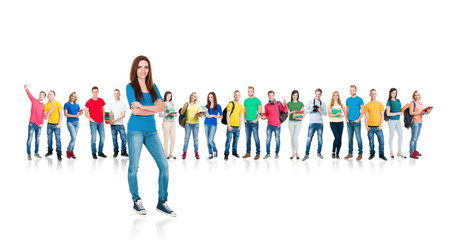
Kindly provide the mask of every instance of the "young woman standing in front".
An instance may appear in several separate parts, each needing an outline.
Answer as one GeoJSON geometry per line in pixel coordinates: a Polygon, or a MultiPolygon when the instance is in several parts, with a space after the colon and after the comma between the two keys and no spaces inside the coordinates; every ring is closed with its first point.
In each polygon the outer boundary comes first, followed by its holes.
{"type": "Polygon", "coordinates": [[[342,143],[342,137],[344,126],[343,120],[344,115],[344,111],[345,107],[344,106],[341,102],[339,93],[338,91],[334,91],[332,95],[332,98],[328,108],[328,115],[330,119],[330,126],[334,136],[334,138],[332,150],[332,158],[335,159],[340,159],[339,155],[342,143]]]}
{"type": "Polygon", "coordinates": [[[164,111],[166,107],[161,98],[162,98],[156,85],[153,81],[150,61],[144,56],[138,56],[133,61],[130,73],[130,82],[126,87],[126,92],[128,100],[132,113],[128,123],[128,133],[127,137],[129,153],[128,183],[134,205],[133,209],[137,214],[145,215],[146,211],[142,204],[138,191],[137,174],[142,146],[144,145],[154,159],[159,169],[159,192],[158,190],[159,200],[156,209],[170,216],[176,216],[176,212],[171,211],[166,202],[168,193],[167,192],[169,176],[168,165],[164,150],[156,130],[154,115],[159,112],[164,111]]]}
{"type": "Polygon", "coordinates": [[[208,116],[206,116],[204,123],[205,131],[207,140],[207,144],[209,153],[209,157],[208,158],[209,160],[217,157],[217,149],[214,140],[217,128],[217,119],[221,119],[223,117],[222,115],[222,111],[221,107],[217,102],[216,94],[214,92],[210,92],[208,95],[207,103],[206,107],[208,111],[208,116]]]}

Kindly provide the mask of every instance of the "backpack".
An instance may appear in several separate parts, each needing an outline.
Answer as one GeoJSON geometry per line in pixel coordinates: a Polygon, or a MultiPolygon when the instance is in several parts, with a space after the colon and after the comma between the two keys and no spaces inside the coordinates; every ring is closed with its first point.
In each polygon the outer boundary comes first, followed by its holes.
{"type": "MultiPolygon", "coordinates": [[[[389,121],[390,116],[387,116],[387,112],[385,109],[384,114],[384,121],[389,121]]],[[[390,109],[390,113],[391,111],[392,104],[391,100],[388,100],[389,105],[390,109]]],[[[399,102],[400,104],[400,100],[399,99],[395,99],[399,102]]]]}
{"type": "Polygon", "coordinates": [[[180,108],[178,112],[179,112],[180,115],[179,116],[178,121],[180,125],[180,126],[184,128],[185,127],[186,119],[187,109],[189,105],[187,104],[186,110],[185,110],[184,114],[180,113],[182,112],[182,108],[180,108]]]}
{"type": "Polygon", "coordinates": [[[288,113],[286,113],[282,111],[281,112],[279,101],[277,103],[279,111],[280,120],[281,124],[288,118],[288,113]]]}
{"type": "MultiPolygon", "coordinates": [[[[409,129],[412,126],[414,122],[413,116],[410,114],[409,110],[410,106],[404,110],[404,124],[405,128],[409,129]]],[[[413,102],[414,108],[415,111],[416,106],[415,102],[413,102]]]]}
{"type": "MultiPolygon", "coordinates": [[[[222,124],[227,125],[227,107],[225,107],[222,112],[222,114],[223,118],[221,120],[222,124]]],[[[235,103],[232,101],[229,102],[232,103],[233,106],[231,111],[230,116],[231,116],[233,112],[235,107],[235,103]]]]}

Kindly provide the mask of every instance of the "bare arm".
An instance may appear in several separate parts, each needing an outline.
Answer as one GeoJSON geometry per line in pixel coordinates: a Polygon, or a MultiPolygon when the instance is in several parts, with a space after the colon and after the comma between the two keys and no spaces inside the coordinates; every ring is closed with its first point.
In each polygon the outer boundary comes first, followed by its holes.
{"type": "Polygon", "coordinates": [[[227,114],[226,115],[227,121],[228,131],[231,131],[232,129],[230,125],[230,116],[231,112],[228,110],[227,109],[227,114]]]}
{"type": "Polygon", "coordinates": [[[357,120],[358,123],[364,115],[365,111],[365,106],[364,105],[360,105],[361,109],[361,113],[358,119],[357,120]]]}
{"type": "Polygon", "coordinates": [[[345,114],[345,118],[346,122],[349,122],[348,117],[347,118],[348,114],[349,108],[350,107],[346,106],[345,114]]]}
{"type": "Polygon", "coordinates": [[[131,111],[134,115],[141,116],[147,116],[156,114],[158,112],[144,110],[137,108],[133,109],[131,109],[131,111]]]}
{"type": "Polygon", "coordinates": [[[87,119],[91,122],[95,122],[94,121],[90,116],[90,113],[89,108],[85,108],[85,115],[87,119]]]}
{"type": "Polygon", "coordinates": [[[370,130],[368,126],[368,122],[369,114],[368,113],[364,113],[365,119],[364,117],[365,126],[368,132],[370,130]]]}
{"type": "Polygon", "coordinates": [[[63,116],[63,112],[62,108],[59,112],[59,116],[60,114],[58,125],[55,127],[60,128],[61,122],[62,124],[63,116]]]}
{"type": "Polygon", "coordinates": [[[68,118],[76,118],[80,115],[79,114],[75,115],[68,114],[68,110],[66,109],[64,109],[64,116],[68,118]]]}
{"type": "Polygon", "coordinates": [[[378,128],[378,130],[382,130],[382,128],[384,121],[384,116],[383,118],[384,114],[384,111],[381,111],[381,122],[378,128]]]}

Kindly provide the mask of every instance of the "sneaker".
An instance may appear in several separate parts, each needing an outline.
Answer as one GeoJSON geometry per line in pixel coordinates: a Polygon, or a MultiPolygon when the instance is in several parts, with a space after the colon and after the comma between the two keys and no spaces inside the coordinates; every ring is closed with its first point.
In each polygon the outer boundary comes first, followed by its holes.
{"type": "Polygon", "coordinates": [[[379,154],[379,158],[384,160],[387,161],[387,159],[384,154],[379,154]]]}
{"type": "Polygon", "coordinates": [[[335,159],[336,158],[336,154],[334,153],[332,153],[332,159],[335,159]]]}
{"type": "Polygon", "coordinates": [[[103,153],[98,153],[98,156],[103,158],[107,158],[107,156],[103,153]]]}
{"type": "Polygon", "coordinates": [[[227,161],[228,159],[228,157],[229,153],[224,153],[224,160],[227,161]]]}
{"type": "Polygon", "coordinates": [[[73,151],[71,151],[71,155],[72,159],[76,159],[76,156],[75,156],[73,151]]]}
{"type": "Polygon", "coordinates": [[[128,152],[127,154],[126,150],[122,152],[121,151],[121,156],[124,157],[129,157],[128,152]]]}
{"type": "Polygon", "coordinates": [[[183,160],[186,159],[186,152],[183,152],[182,157],[183,160]]]}
{"type": "Polygon", "coordinates": [[[254,158],[254,160],[256,160],[260,159],[260,155],[258,153],[254,158]]]}
{"type": "Polygon", "coordinates": [[[57,152],[57,157],[58,161],[62,161],[62,152],[57,152]]]}
{"type": "Polygon", "coordinates": [[[278,159],[279,158],[279,154],[276,154],[275,157],[275,159],[278,159]]]}
{"type": "Polygon", "coordinates": [[[418,155],[417,157],[416,152],[413,152],[410,156],[410,158],[414,159],[418,159],[418,155]]]}
{"type": "Polygon", "coordinates": [[[232,154],[234,156],[237,158],[241,158],[240,157],[237,152],[238,151],[233,151],[232,154]]]}
{"type": "Polygon", "coordinates": [[[307,154],[302,160],[303,161],[305,161],[310,158],[309,157],[307,154]]]}
{"type": "Polygon", "coordinates": [[[247,158],[252,156],[251,155],[247,153],[243,156],[241,157],[245,159],[247,158]]]}
{"type": "Polygon", "coordinates": [[[340,159],[340,158],[338,154],[336,154],[336,159],[340,159]]]}
{"type": "Polygon", "coordinates": [[[157,205],[156,211],[157,210],[170,216],[175,217],[177,216],[177,214],[169,208],[166,202],[167,201],[162,201],[160,200],[157,205]]]}
{"type": "Polygon", "coordinates": [[[71,158],[71,154],[70,151],[66,151],[66,155],[67,159],[70,159],[71,158]]]}
{"type": "Polygon", "coordinates": [[[355,159],[359,161],[362,160],[363,156],[362,158],[362,155],[357,155],[359,156],[355,159]]]}
{"type": "Polygon", "coordinates": [[[146,215],[147,212],[146,211],[142,204],[142,203],[141,199],[136,199],[138,200],[134,201],[133,210],[138,214],[142,215],[146,215]]]}
{"type": "Polygon", "coordinates": [[[213,157],[216,158],[217,158],[218,154],[217,150],[216,152],[215,150],[213,157]]]}
{"type": "Polygon", "coordinates": [[[35,153],[34,156],[40,159],[43,158],[37,153],[35,153]]]}
{"type": "Polygon", "coordinates": [[[370,157],[369,155],[368,160],[372,160],[374,158],[375,154],[374,153],[370,153],[370,157]]]}
{"type": "Polygon", "coordinates": [[[353,155],[352,154],[348,154],[348,155],[344,157],[344,159],[348,159],[353,158],[353,155]]]}
{"type": "Polygon", "coordinates": [[[93,159],[97,159],[97,156],[94,152],[92,155],[93,159]]]}
{"type": "Polygon", "coordinates": [[[322,153],[317,154],[317,156],[321,159],[325,158],[320,154],[322,153]]]}
{"type": "Polygon", "coordinates": [[[119,151],[118,150],[114,150],[113,158],[116,158],[118,155],[119,151]]]}
{"type": "Polygon", "coordinates": [[[48,150],[47,154],[45,154],[45,157],[48,157],[52,155],[52,150],[48,150]]]}
{"type": "Polygon", "coordinates": [[[267,159],[270,158],[270,154],[266,154],[263,159],[267,159]]]}
{"type": "Polygon", "coordinates": [[[208,160],[210,160],[214,158],[213,155],[214,154],[209,154],[208,160]]]}
{"type": "Polygon", "coordinates": [[[417,150],[415,151],[417,156],[422,156],[421,152],[420,154],[417,150]]]}
{"type": "Polygon", "coordinates": [[[195,157],[198,161],[200,158],[200,157],[198,153],[199,152],[195,152],[195,157]]]}
{"type": "Polygon", "coordinates": [[[301,158],[298,156],[295,158],[298,160],[301,158]]]}
{"type": "Polygon", "coordinates": [[[31,155],[27,155],[27,159],[29,160],[33,160],[32,159],[31,155]]]}

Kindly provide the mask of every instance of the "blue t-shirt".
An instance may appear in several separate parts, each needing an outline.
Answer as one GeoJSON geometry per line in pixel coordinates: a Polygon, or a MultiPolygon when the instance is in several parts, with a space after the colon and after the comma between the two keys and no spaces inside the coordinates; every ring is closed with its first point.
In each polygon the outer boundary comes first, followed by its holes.
{"type": "Polygon", "coordinates": [[[358,96],[354,97],[349,97],[346,101],[346,105],[348,108],[348,120],[353,121],[357,120],[359,117],[361,113],[361,107],[359,106],[364,105],[363,99],[358,96]]]}
{"type": "MultiPolygon", "coordinates": [[[[394,100],[396,101],[391,100],[389,101],[388,100],[386,106],[390,106],[390,108],[390,112],[393,113],[397,113],[401,111],[401,104],[399,100],[394,100]],[[392,106],[391,107],[390,105],[390,101],[391,101],[392,106]]],[[[398,120],[400,119],[400,115],[395,115],[397,116],[392,116],[388,118],[391,120],[398,120]]]]}
{"type": "MultiPolygon", "coordinates": [[[[144,131],[157,132],[156,127],[154,115],[144,116],[140,116],[132,114],[131,115],[128,122],[128,131],[144,131]]],[[[135,97],[135,92],[132,86],[129,83],[126,87],[126,93],[129,105],[131,108],[131,103],[137,101],[135,97]]],[[[151,93],[143,93],[143,98],[139,101],[142,105],[147,106],[153,106],[154,104],[151,97],[151,93]]],[[[153,85],[156,91],[158,98],[162,98],[156,84],[153,85]]]]}
{"type": "MultiPolygon", "coordinates": [[[[67,110],[68,114],[72,115],[76,115],[80,109],[79,105],[77,104],[73,104],[68,102],[64,104],[64,110],[67,110]]],[[[79,121],[79,118],[77,117],[67,117],[67,122],[72,122],[79,121]]]]}
{"type": "MultiPolygon", "coordinates": [[[[211,115],[222,115],[222,110],[220,105],[218,103],[217,106],[217,110],[215,111],[213,111],[213,107],[209,108],[208,112],[210,116],[211,115]]],[[[213,125],[217,126],[217,118],[213,117],[214,118],[205,118],[204,124],[213,125]]]]}

